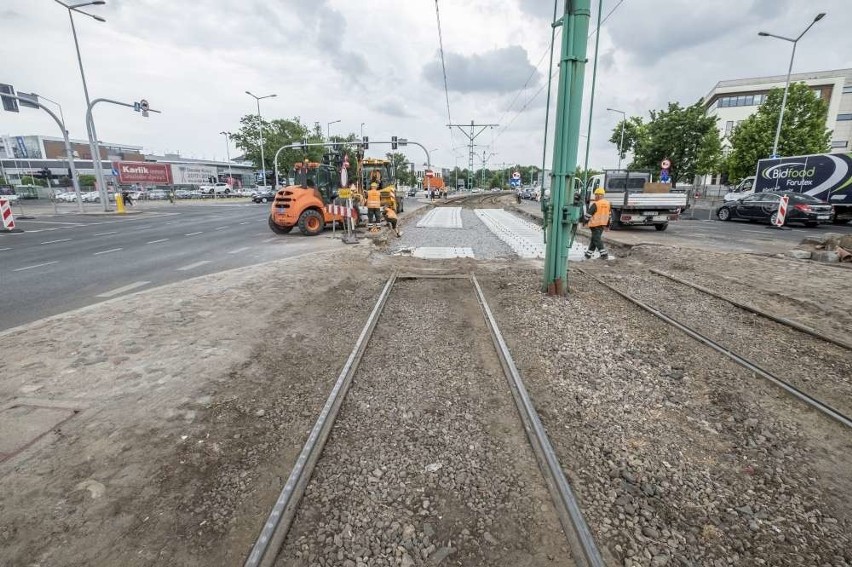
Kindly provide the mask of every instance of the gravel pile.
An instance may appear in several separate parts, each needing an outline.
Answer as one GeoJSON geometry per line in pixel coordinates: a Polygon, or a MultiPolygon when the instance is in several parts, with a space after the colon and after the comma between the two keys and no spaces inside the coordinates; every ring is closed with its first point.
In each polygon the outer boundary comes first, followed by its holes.
{"type": "Polygon", "coordinates": [[[375,332],[280,555],[278,565],[330,565],[350,567],[372,565],[572,565],[568,548],[522,427],[469,281],[417,280],[397,283],[375,332]]]}
{"type": "Polygon", "coordinates": [[[735,365],[580,275],[570,278],[572,295],[565,299],[539,295],[540,271],[506,273],[495,269],[493,275],[479,277],[567,474],[574,484],[597,541],[623,565],[828,565],[839,566],[852,564],[852,454],[849,431],[809,411],[735,365]]]}
{"type": "Polygon", "coordinates": [[[450,246],[462,248],[467,247],[472,248],[476,259],[489,259],[514,256],[512,249],[493,234],[476,215],[472,209],[462,209],[461,213],[463,229],[417,228],[415,222],[404,222],[402,227],[403,235],[399,240],[389,236],[389,244],[391,253],[398,253],[404,250],[410,250],[417,247],[435,247],[450,246]]]}
{"type": "Polygon", "coordinates": [[[746,311],[689,287],[647,272],[607,277],[609,283],[705,335],[846,414],[852,416],[852,352],[746,311]]]}

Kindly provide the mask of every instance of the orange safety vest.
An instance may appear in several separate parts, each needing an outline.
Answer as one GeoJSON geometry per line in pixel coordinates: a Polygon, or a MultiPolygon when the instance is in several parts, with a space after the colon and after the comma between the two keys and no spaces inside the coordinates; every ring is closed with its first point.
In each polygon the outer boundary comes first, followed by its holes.
{"type": "Polygon", "coordinates": [[[594,202],[596,209],[596,211],[590,220],[588,224],[590,228],[609,225],[610,219],[610,213],[611,207],[610,202],[605,199],[601,199],[594,202]]]}
{"type": "Polygon", "coordinates": [[[390,207],[386,207],[384,212],[385,216],[389,219],[397,219],[397,215],[395,211],[390,207]]]}
{"type": "Polygon", "coordinates": [[[371,189],[367,191],[367,207],[370,209],[377,209],[381,208],[381,197],[380,192],[376,189],[371,189]]]}

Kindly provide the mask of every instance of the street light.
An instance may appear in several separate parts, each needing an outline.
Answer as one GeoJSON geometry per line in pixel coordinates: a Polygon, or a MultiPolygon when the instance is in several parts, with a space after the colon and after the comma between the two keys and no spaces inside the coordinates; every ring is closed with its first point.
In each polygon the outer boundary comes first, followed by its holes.
{"type": "Polygon", "coordinates": [[[619,147],[619,156],[618,165],[617,169],[620,171],[623,152],[624,131],[626,119],[626,113],[623,111],[611,108],[605,110],[613,112],[622,114],[622,123],[620,140],[619,147]]]}
{"type": "Polygon", "coordinates": [[[229,152],[229,141],[230,133],[226,131],[222,131],[220,134],[224,135],[226,139],[226,155],[228,163],[228,169],[229,185],[232,180],[231,162],[229,152]]]}
{"type": "MultiPolygon", "coordinates": [[[[104,18],[81,10],[79,9],[88,6],[105,5],[105,0],[97,0],[72,4],[68,4],[59,0],[54,0],[60,5],[67,9],[69,16],[78,62],[87,108],[90,107],[91,103],[84,71],[79,44],[73,17],[74,12],[87,16],[99,22],[106,22],[104,18]]],[[[99,146],[91,144],[91,140],[96,139],[96,137],[93,133],[94,129],[94,124],[87,121],[87,132],[89,132],[90,148],[93,164],[97,179],[103,179],[102,168],[102,164],[100,158],[99,146]]],[[[105,187],[99,187],[104,203],[104,211],[108,210],[108,200],[105,187]]]]}
{"type": "Polygon", "coordinates": [[[772,157],[778,156],[778,147],[782,123],[785,109],[793,63],[796,51],[797,43],[809,30],[813,25],[824,17],[827,13],[819,13],[807,27],[794,39],[761,31],[758,35],[764,37],[772,37],[793,43],[793,47],[784,90],[780,112],[773,145],[772,157]]]}
{"type": "Polygon", "coordinates": [[[327,138],[329,142],[331,141],[330,138],[330,126],[333,124],[339,123],[342,121],[340,120],[336,120],[327,123],[327,138]]]}
{"type": "Polygon", "coordinates": [[[257,104],[257,111],[259,122],[259,141],[261,153],[261,164],[263,180],[263,186],[266,187],[266,180],[265,161],[263,140],[262,131],[262,119],[260,109],[259,101],[263,99],[275,97],[278,95],[276,94],[272,94],[258,97],[249,91],[244,91],[249,95],[255,99],[257,104]]]}

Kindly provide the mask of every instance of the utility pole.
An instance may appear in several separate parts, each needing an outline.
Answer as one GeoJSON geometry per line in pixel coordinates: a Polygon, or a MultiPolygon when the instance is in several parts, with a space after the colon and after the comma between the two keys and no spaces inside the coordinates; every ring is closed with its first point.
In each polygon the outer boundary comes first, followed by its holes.
{"type": "Polygon", "coordinates": [[[448,124],[447,126],[451,129],[454,127],[458,128],[468,139],[469,143],[468,148],[468,160],[469,164],[468,177],[468,190],[471,186],[471,181],[470,177],[472,173],[474,164],[474,140],[483,132],[488,128],[492,128],[497,126],[500,124],[475,124],[473,120],[468,124],[448,124]],[[469,128],[469,131],[468,131],[463,128],[469,128]]]}
{"type": "Polygon", "coordinates": [[[567,291],[568,256],[582,212],[582,204],[574,201],[577,194],[574,181],[576,172],[584,82],[586,50],[591,12],[590,7],[591,0],[566,0],[563,17],[552,25],[563,27],[562,33],[554,149],[552,161],[552,175],[551,202],[545,211],[546,241],[545,269],[542,290],[550,295],[564,295],[567,291]]]}

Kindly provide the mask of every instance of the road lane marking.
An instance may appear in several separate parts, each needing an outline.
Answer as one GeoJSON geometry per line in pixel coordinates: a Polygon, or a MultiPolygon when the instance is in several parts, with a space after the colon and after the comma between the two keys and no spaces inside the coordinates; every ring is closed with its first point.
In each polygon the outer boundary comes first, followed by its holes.
{"type": "Polygon", "coordinates": [[[203,234],[203,231],[198,231],[200,232],[196,232],[185,234],[186,237],[194,236],[196,235],[203,234]]]}
{"type": "Polygon", "coordinates": [[[14,269],[14,272],[27,270],[41,267],[58,263],[58,261],[50,261],[52,262],[48,262],[40,264],[14,269]]]}
{"type": "Polygon", "coordinates": [[[167,241],[170,239],[168,238],[162,238],[164,239],[160,239],[147,242],[147,244],[153,244],[162,242],[167,241]]]}
{"type": "Polygon", "coordinates": [[[186,271],[191,270],[211,262],[212,261],[204,260],[206,261],[201,261],[181,267],[182,268],[177,268],[177,271],[186,271]]]}
{"type": "Polygon", "coordinates": [[[140,281],[106,292],[96,295],[96,297],[103,298],[108,298],[113,297],[117,295],[123,294],[127,292],[137,288],[142,287],[151,283],[150,281],[140,281]]]}
{"type": "Polygon", "coordinates": [[[245,222],[241,222],[238,224],[243,225],[248,224],[248,221],[243,221],[245,222]]]}
{"type": "Polygon", "coordinates": [[[145,226],[140,226],[134,228],[141,229],[145,229],[150,228],[154,225],[143,225],[145,226]]]}
{"type": "Polygon", "coordinates": [[[219,227],[212,230],[216,231],[224,230],[230,227],[227,226],[221,226],[223,227],[219,227]]]}
{"type": "Polygon", "coordinates": [[[12,249],[8,247],[6,248],[0,248],[0,252],[5,251],[11,250],[12,249]]]}
{"type": "Polygon", "coordinates": [[[39,244],[44,245],[56,243],[71,241],[73,239],[67,238],[65,239],[61,239],[49,241],[46,241],[39,244]]]}
{"type": "Polygon", "coordinates": [[[250,250],[250,247],[242,247],[228,252],[228,254],[237,254],[245,251],[250,250]]]}
{"type": "Polygon", "coordinates": [[[277,237],[273,237],[263,241],[263,243],[268,243],[279,240],[279,238],[277,237]]]}
{"type": "Polygon", "coordinates": [[[111,232],[96,233],[92,236],[102,236],[118,234],[118,231],[109,231],[111,232]]]}
{"type": "Polygon", "coordinates": [[[59,222],[61,221],[46,221],[28,220],[24,220],[25,223],[30,224],[58,224],[62,225],[81,226],[86,226],[86,223],[59,222]]]}
{"type": "Polygon", "coordinates": [[[123,248],[113,248],[115,249],[111,249],[97,252],[92,255],[98,255],[110,253],[118,251],[123,250],[123,248]]]}

